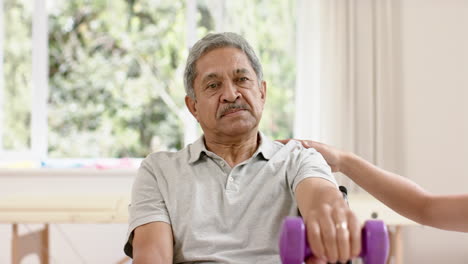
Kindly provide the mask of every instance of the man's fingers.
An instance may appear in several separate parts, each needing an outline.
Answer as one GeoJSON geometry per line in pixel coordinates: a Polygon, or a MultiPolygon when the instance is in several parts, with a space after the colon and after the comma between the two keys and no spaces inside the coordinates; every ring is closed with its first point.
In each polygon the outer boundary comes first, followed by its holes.
{"type": "Polygon", "coordinates": [[[329,206],[325,206],[323,209],[322,214],[329,217],[321,217],[319,221],[323,246],[325,250],[325,257],[329,262],[333,263],[337,262],[338,258],[338,251],[336,241],[336,229],[335,224],[332,218],[331,212],[332,208],[329,206]]]}
{"type": "MultiPolygon", "coordinates": [[[[361,229],[359,221],[354,213],[348,207],[344,200],[340,200],[332,205],[324,205],[313,211],[311,211],[305,220],[306,222],[307,237],[314,256],[317,260],[312,261],[325,260],[329,263],[333,263],[337,262],[344,263],[359,256],[361,249],[361,229]]],[[[317,263],[308,261],[307,263],[317,263]]]]}
{"type": "Polygon", "coordinates": [[[350,250],[351,258],[355,258],[358,257],[361,251],[361,229],[359,221],[355,215],[350,211],[348,211],[347,214],[349,233],[350,231],[350,250]]]}
{"type": "Polygon", "coordinates": [[[313,219],[307,223],[307,239],[315,257],[320,258],[324,258],[325,256],[325,252],[322,241],[322,234],[319,223],[315,220],[318,218],[312,215],[310,219],[313,219]]]}
{"type": "Polygon", "coordinates": [[[312,258],[307,259],[306,264],[327,264],[326,260],[320,259],[314,257],[310,257],[312,258]]]}
{"type": "Polygon", "coordinates": [[[336,239],[338,255],[338,260],[343,263],[344,263],[351,258],[350,253],[350,234],[348,224],[347,216],[345,210],[341,208],[338,208],[333,211],[333,217],[335,225],[336,231],[336,239]]]}

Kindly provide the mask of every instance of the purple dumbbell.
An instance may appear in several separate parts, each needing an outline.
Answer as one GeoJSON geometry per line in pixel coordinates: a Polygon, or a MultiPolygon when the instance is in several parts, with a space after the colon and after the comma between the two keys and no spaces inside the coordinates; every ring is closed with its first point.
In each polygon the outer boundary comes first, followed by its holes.
{"type": "MultiPolygon", "coordinates": [[[[280,256],[283,264],[301,264],[308,258],[313,255],[306,238],[305,226],[301,217],[287,217],[283,223],[279,244],[280,248],[280,256]]],[[[385,264],[387,260],[389,252],[389,239],[386,225],[381,220],[367,220],[362,230],[362,247],[360,256],[365,264],[385,264]]]]}

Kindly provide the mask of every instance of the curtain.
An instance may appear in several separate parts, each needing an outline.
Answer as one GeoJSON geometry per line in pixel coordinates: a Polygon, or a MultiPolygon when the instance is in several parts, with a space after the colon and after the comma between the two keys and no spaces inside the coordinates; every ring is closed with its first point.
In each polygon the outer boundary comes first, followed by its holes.
{"type": "MultiPolygon", "coordinates": [[[[398,99],[397,82],[395,71],[397,54],[395,34],[399,27],[393,23],[396,14],[395,9],[391,0],[298,0],[297,65],[296,115],[294,133],[296,138],[317,140],[355,153],[379,166],[389,169],[395,170],[398,157],[397,131],[399,131],[395,118],[399,110],[391,108],[398,99]]],[[[359,191],[358,187],[343,175],[337,175],[338,181],[353,191],[359,191]]]]}

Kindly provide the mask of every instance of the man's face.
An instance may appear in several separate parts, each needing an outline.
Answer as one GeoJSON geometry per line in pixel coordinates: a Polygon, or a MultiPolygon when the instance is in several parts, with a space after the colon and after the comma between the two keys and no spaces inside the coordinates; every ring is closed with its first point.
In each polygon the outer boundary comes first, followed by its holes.
{"type": "Polygon", "coordinates": [[[205,134],[210,133],[221,135],[235,136],[241,134],[249,132],[256,128],[261,118],[266,96],[266,84],[263,80],[259,88],[257,77],[245,53],[236,48],[228,47],[214,49],[205,54],[196,61],[196,69],[197,75],[193,84],[196,100],[186,96],[186,103],[188,108],[200,124],[205,134]]]}

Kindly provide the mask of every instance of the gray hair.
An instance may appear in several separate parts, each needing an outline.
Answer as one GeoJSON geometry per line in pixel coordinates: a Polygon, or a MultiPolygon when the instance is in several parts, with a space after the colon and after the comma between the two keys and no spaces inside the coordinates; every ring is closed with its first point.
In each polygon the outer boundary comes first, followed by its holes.
{"type": "Polygon", "coordinates": [[[187,96],[195,99],[195,94],[193,84],[197,74],[196,69],[196,63],[198,59],[206,53],[217,48],[230,47],[238,48],[245,53],[248,58],[250,63],[256,74],[259,84],[263,79],[263,70],[259,60],[253,49],[243,37],[235,33],[228,32],[214,34],[210,33],[195,43],[193,47],[191,48],[188,56],[184,73],[184,85],[187,96]]]}

